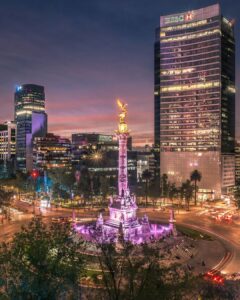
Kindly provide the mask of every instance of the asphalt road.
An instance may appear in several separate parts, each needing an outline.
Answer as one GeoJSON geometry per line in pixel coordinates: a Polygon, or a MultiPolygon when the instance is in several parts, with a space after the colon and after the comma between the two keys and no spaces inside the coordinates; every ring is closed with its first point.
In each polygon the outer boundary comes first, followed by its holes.
{"type": "MultiPolygon", "coordinates": [[[[194,229],[205,232],[219,240],[224,246],[226,250],[226,255],[219,264],[218,269],[224,272],[229,273],[240,272],[240,225],[233,223],[232,224],[218,223],[206,215],[199,215],[199,210],[194,210],[189,212],[185,212],[183,211],[175,215],[176,221],[177,224],[193,228],[194,229]]],[[[33,206],[31,205],[21,203],[19,208],[25,211],[20,220],[8,223],[0,226],[0,241],[8,241],[16,232],[20,230],[21,226],[27,223],[33,215],[33,206]]],[[[72,210],[58,208],[58,209],[53,208],[53,209],[42,210],[42,215],[45,220],[49,220],[53,217],[60,216],[72,216],[72,210]]],[[[150,220],[154,220],[160,222],[167,222],[169,217],[169,213],[158,211],[154,211],[148,208],[147,213],[150,220]]],[[[95,217],[98,213],[94,211],[80,209],[75,211],[76,212],[76,216],[84,218],[95,217]]],[[[143,215],[146,211],[143,209],[139,209],[139,216],[143,215]]],[[[39,207],[35,206],[35,212],[37,216],[40,212],[39,207]]]]}
{"type": "MultiPolygon", "coordinates": [[[[197,211],[186,212],[175,215],[176,220],[176,224],[186,226],[199,231],[205,232],[217,239],[223,244],[226,250],[226,253],[229,253],[222,263],[218,269],[224,272],[229,273],[240,272],[240,226],[234,223],[229,224],[223,223],[219,223],[213,220],[209,216],[203,215],[199,215],[197,211]]],[[[154,212],[148,212],[150,219],[158,221],[164,220],[167,221],[169,216],[165,213],[156,212],[156,211],[154,212]]]]}

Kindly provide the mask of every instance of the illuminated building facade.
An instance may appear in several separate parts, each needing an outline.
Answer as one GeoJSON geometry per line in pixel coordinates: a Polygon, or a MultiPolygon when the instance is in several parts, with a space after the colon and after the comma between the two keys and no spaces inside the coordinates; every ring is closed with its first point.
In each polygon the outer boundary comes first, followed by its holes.
{"type": "Polygon", "coordinates": [[[0,124],[0,160],[4,161],[8,161],[14,159],[16,154],[16,124],[13,122],[9,122],[11,121],[7,122],[3,123],[5,124],[0,124]]]}
{"type": "Polygon", "coordinates": [[[0,124],[0,179],[3,179],[10,178],[14,175],[15,171],[15,167],[16,145],[16,124],[13,122],[9,121],[2,124],[0,124]]]}
{"type": "Polygon", "coordinates": [[[71,142],[69,139],[58,136],[51,133],[47,133],[46,137],[35,137],[33,143],[33,160],[34,168],[42,171],[46,170],[63,168],[66,169],[71,169],[71,142]]]}
{"type": "Polygon", "coordinates": [[[239,184],[240,184],[240,141],[238,140],[236,140],[235,147],[235,175],[236,183],[239,184]]]}
{"type": "Polygon", "coordinates": [[[155,172],[155,157],[153,152],[151,151],[138,151],[137,154],[137,178],[139,182],[142,178],[142,174],[147,170],[151,172],[152,176],[152,178],[154,178],[155,172]]]}
{"type": "Polygon", "coordinates": [[[188,12],[160,17],[160,27],[156,31],[155,54],[155,145],[160,151],[160,174],[166,173],[170,180],[180,184],[188,178],[194,169],[198,169],[202,174],[202,179],[199,185],[202,192],[209,193],[209,197],[217,197],[224,193],[235,184],[234,179],[234,150],[235,128],[235,44],[233,23],[222,16],[219,4],[188,12]]]}
{"type": "MultiPolygon", "coordinates": [[[[80,171],[82,168],[87,167],[90,172],[96,176],[104,176],[111,180],[113,187],[117,186],[116,185],[118,169],[118,141],[116,136],[107,134],[95,133],[73,133],[72,136],[72,161],[73,169],[80,171]]],[[[129,135],[127,138],[128,161],[129,179],[131,185],[135,185],[137,181],[137,151],[131,151],[132,147],[132,139],[129,135]]]]}
{"type": "Polygon", "coordinates": [[[42,86],[31,84],[25,84],[16,88],[15,95],[15,121],[17,125],[16,146],[16,163],[17,169],[24,171],[31,171],[33,167],[33,161],[32,157],[33,141],[34,137],[44,137],[47,132],[47,116],[45,112],[45,98],[44,87],[42,86]]]}

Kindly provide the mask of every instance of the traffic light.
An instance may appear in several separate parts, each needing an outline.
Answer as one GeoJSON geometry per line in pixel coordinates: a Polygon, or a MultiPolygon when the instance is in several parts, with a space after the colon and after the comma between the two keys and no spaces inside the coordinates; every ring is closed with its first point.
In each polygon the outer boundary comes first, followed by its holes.
{"type": "Polygon", "coordinates": [[[39,177],[39,171],[37,170],[33,170],[31,173],[31,177],[35,180],[39,177]]]}

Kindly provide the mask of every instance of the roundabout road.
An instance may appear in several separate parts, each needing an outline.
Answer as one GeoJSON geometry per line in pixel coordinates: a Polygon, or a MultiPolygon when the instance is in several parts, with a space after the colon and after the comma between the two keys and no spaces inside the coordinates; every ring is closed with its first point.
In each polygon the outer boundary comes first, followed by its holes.
{"type": "MultiPolygon", "coordinates": [[[[232,223],[233,224],[218,223],[212,220],[207,216],[202,215],[200,216],[195,212],[185,212],[175,215],[176,223],[177,224],[205,233],[220,241],[223,245],[226,250],[226,254],[225,255],[219,264],[215,266],[218,270],[224,273],[231,273],[240,272],[240,226],[236,224],[232,223]]],[[[169,214],[164,213],[160,213],[156,211],[148,212],[148,214],[150,219],[158,221],[168,221],[169,214]]]]}
{"type": "MultiPolygon", "coordinates": [[[[221,242],[226,250],[226,254],[219,263],[215,266],[217,270],[228,273],[240,272],[240,226],[236,224],[231,224],[217,223],[209,218],[208,216],[200,215],[195,211],[185,212],[183,211],[175,215],[176,223],[180,225],[204,232],[212,236],[217,240],[221,242]]],[[[9,223],[11,224],[0,225],[0,241],[8,241],[16,232],[20,230],[21,226],[29,222],[32,215],[27,213],[22,216],[22,220],[9,223]]],[[[43,214],[43,219],[47,221],[56,216],[72,216],[72,210],[62,209],[46,210],[43,214]]],[[[169,213],[154,211],[148,208],[147,213],[150,220],[161,222],[168,222],[169,213]]],[[[97,212],[85,211],[82,209],[76,212],[76,215],[81,218],[97,217],[97,212]]],[[[146,212],[143,209],[139,209],[139,216],[142,216],[146,212]]]]}

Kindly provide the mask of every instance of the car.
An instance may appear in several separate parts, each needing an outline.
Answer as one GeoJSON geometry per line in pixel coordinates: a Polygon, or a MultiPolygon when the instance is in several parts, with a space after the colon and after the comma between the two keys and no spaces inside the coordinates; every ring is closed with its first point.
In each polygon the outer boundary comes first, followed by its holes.
{"type": "Polygon", "coordinates": [[[77,217],[74,218],[70,217],[69,219],[68,217],[68,220],[70,223],[74,223],[81,222],[81,218],[77,217]]]}
{"type": "Polygon", "coordinates": [[[52,223],[59,223],[60,222],[59,218],[52,217],[54,218],[51,219],[52,223]]]}
{"type": "Polygon", "coordinates": [[[225,215],[223,219],[225,220],[223,221],[230,222],[232,221],[232,215],[228,214],[230,215],[225,215]]]}
{"type": "Polygon", "coordinates": [[[68,217],[60,217],[60,222],[63,223],[69,223],[70,222],[68,217]]]}
{"type": "Polygon", "coordinates": [[[220,284],[224,284],[224,278],[221,274],[220,272],[210,271],[206,273],[205,272],[204,278],[205,280],[209,280],[213,282],[213,283],[220,284]]]}
{"type": "Polygon", "coordinates": [[[68,223],[69,222],[68,217],[54,217],[51,219],[53,223],[68,223]]]}

